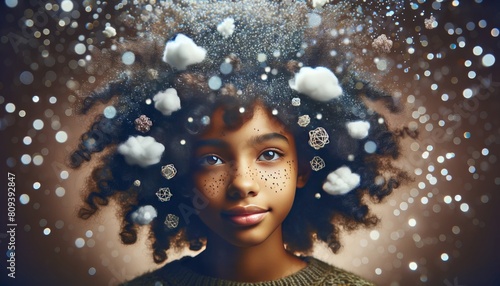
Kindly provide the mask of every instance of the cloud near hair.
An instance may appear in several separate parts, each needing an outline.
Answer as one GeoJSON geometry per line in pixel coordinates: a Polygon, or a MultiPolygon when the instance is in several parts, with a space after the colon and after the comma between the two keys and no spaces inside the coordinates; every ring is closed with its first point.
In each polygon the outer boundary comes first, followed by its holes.
{"type": "Polygon", "coordinates": [[[132,165],[138,165],[144,168],[151,165],[157,164],[160,160],[165,148],[163,144],[157,142],[153,137],[149,136],[135,136],[137,137],[130,136],[127,141],[123,143],[118,146],[118,152],[124,156],[127,164],[132,165]]]}
{"type": "Polygon", "coordinates": [[[234,20],[233,18],[227,18],[217,26],[217,30],[225,39],[233,34],[235,29],[234,20]]]}
{"type": "Polygon", "coordinates": [[[207,51],[203,48],[196,45],[192,39],[188,37],[183,34],[178,34],[174,39],[167,42],[164,52],[162,60],[173,67],[179,70],[185,70],[189,65],[196,64],[202,62],[205,58],[207,51]]]}
{"type": "Polygon", "coordinates": [[[145,225],[150,223],[153,219],[157,217],[157,212],[156,210],[153,206],[149,205],[144,205],[146,206],[142,206],[135,211],[131,214],[131,218],[133,222],[141,225],[145,225]]]}
{"type": "Polygon", "coordinates": [[[360,176],[357,174],[352,172],[348,166],[342,166],[328,175],[323,185],[323,190],[331,195],[340,195],[345,194],[349,192],[358,186],[360,182],[360,176]]]}
{"type": "Polygon", "coordinates": [[[314,68],[308,67],[302,67],[289,82],[290,87],[298,92],[308,96],[315,100],[325,102],[338,97],[343,94],[337,78],[332,71],[324,67],[318,67],[314,68]]]}
{"type": "Polygon", "coordinates": [[[346,124],[347,129],[350,136],[355,139],[362,139],[368,136],[369,131],[370,127],[370,123],[366,121],[353,121],[355,122],[350,122],[346,124]]]}
{"type": "Polygon", "coordinates": [[[169,116],[175,111],[179,110],[181,107],[180,99],[177,92],[174,88],[169,88],[164,91],[158,92],[153,98],[155,108],[161,112],[164,116],[169,116]]]}

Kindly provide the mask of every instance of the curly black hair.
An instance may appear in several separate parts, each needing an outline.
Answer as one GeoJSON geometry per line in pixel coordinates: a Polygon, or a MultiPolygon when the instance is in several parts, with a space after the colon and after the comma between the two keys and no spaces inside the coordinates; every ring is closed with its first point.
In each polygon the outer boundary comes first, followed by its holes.
{"type": "Polygon", "coordinates": [[[383,117],[370,107],[368,101],[381,101],[389,112],[398,112],[401,108],[399,102],[367,80],[368,76],[356,71],[357,59],[352,55],[356,52],[331,36],[332,24],[339,30],[351,26],[334,5],[318,13],[324,18],[320,25],[303,25],[310,10],[303,2],[271,1],[253,1],[254,5],[267,4],[266,12],[290,24],[269,24],[268,15],[256,20],[243,16],[235,19],[246,38],[221,39],[210,21],[222,21],[221,15],[239,12],[243,15],[245,1],[222,3],[232,9],[225,11],[216,10],[220,1],[199,4],[180,1],[145,14],[144,10],[139,12],[144,19],[140,29],[129,24],[124,30],[130,35],[127,40],[114,41],[110,48],[92,49],[93,60],[86,66],[88,74],[98,75],[98,88],[93,88],[79,105],[81,115],[88,114],[98,104],[111,102],[117,114],[105,116],[99,115],[86,133],[81,136],[80,143],[71,156],[70,163],[73,168],[78,168],[101,152],[100,163],[94,170],[86,188],[85,205],[80,209],[79,216],[86,220],[113,199],[121,206],[122,225],[120,235],[124,244],[136,243],[138,226],[130,217],[140,206],[151,205],[158,211],[158,218],[151,222],[150,236],[154,261],[160,263],[167,259],[166,249],[187,246],[194,250],[201,249],[206,241],[206,228],[195,213],[200,203],[193,194],[192,176],[195,165],[191,159],[194,144],[207,125],[207,120],[217,108],[223,107],[225,124],[236,128],[253,116],[253,107],[257,102],[275,116],[295,138],[299,157],[299,166],[309,166],[309,162],[317,156],[324,160],[325,168],[312,172],[303,191],[297,192],[292,209],[283,223],[283,236],[287,251],[307,253],[316,241],[325,242],[335,253],[340,247],[339,234],[342,229],[353,230],[360,226],[374,226],[379,219],[370,213],[366,199],[380,202],[407,178],[407,174],[391,164],[400,154],[399,140],[405,133],[398,130],[390,130],[383,117]],[[288,82],[302,66],[316,67],[321,66],[334,71],[343,90],[341,97],[324,102],[316,101],[291,89],[288,82]],[[160,60],[166,41],[173,39],[178,32],[190,37],[199,45],[207,49],[207,59],[184,70],[176,70],[160,60]],[[159,163],[146,167],[127,164],[123,155],[117,152],[117,146],[132,136],[149,135],[166,147],[159,163]],[[342,166],[347,166],[361,177],[359,186],[344,195],[329,195],[321,189],[328,174],[342,166]],[[151,103],[153,95],[173,87],[179,95],[182,108],[168,116],[163,115],[151,103]],[[330,143],[317,150],[308,145],[309,131],[322,126],[330,135],[330,143]],[[361,120],[371,125],[367,138],[355,139],[349,135],[346,123],[361,120]],[[136,129],[134,122],[140,115],[147,115],[153,123],[151,130],[144,134],[136,129]],[[161,176],[160,167],[172,163],[177,169],[177,175],[169,181],[161,176]],[[155,192],[164,186],[172,190],[173,196],[167,203],[159,201],[155,192]],[[163,221],[167,214],[173,214],[181,218],[176,228],[167,228],[163,221]],[[133,64],[122,64],[121,57],[127,51],[136,55],[133,64]],[[303,115],[309,115],[310,122],[306,127],[298,126],[297,119],[303,115]],[[214,76],[221,80],[221,87],[213,89],[207,82],[214,76]],[[228,73],[221,73],[219,67],[222,62],[230,63],[232,70],[228,73]],[[206,18],[200,20],[185,11],[197,11],[206,18]],[[258,61],[255,57],[258,52],[268,55],[266,61],[258,61]],[[205,29],[195,25],[195,21],[205,21],[205,29]],[[367,142],[375,146],[375,150],[364,150],[367,142]],[[198,5],[213,6],[210,11],[202,10],[198,5]],[[298,98],[300,105],[290,103],[298,98]],[[264,43],[256,49],[256,43],[264,43]],[[187,211],[194,215],[185,216],[187,211]]]}

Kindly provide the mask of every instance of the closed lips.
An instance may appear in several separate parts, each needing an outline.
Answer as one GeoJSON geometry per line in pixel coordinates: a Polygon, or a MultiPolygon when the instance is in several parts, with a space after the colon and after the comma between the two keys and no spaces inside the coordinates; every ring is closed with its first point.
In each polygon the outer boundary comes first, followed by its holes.
{"type": "Polygon", "coordinates": [[[269,211],[269,210],[256,206],[249,206],[241,207],[239,206],[223,212],[222,216],[226,218],[235,224],[245,226],[256,224],[263,220],[269,211]]]}

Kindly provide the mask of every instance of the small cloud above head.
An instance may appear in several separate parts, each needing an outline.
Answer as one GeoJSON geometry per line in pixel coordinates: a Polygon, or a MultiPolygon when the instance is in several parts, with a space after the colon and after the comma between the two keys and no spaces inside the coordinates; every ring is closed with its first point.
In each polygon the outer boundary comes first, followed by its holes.
{"type": "Polygon", "coordinates": [[[109,38],[113,37],[117,35],[117,33],[115,28],[111,26],[108,26],[104,29],[103,34],[104,36],[108,38],[109,38]]]}
{"type": "Polygon", "coordinates": [[[157,93],[153,98],[155,108],[161,112],[164,116],[169,116],[175,111],[179,110],[181,107],[180,99],[177,92],[174,88],[169,88],[164,91],[157,93]]]}
{"type": "Polygon", "coordinates": [[[225,39],[233,34],[235,29],[234,20],[233,18],[225,18],[224,21],[217,26],[217,30],[225,39]]]}
{"type": "Polygon", "coordinates": [[[342,166],[328,175],[326,180],[323,185],[323,190],[327,193],[331,195],[341,195],[345,194],[349,192],[355,188],[360,185],[360,176],[357,174],[352,172],[348,166],[342,166]]]}
{"type": "Polygon", "coordinates": [[[363,121],[359,120],[361,121],[356,121],[347,123],[346,126],[349,134],[352,138],[357,139],[362,139],[368,136],[369,131],[370,127],[370,123],[366,121],[363,121]]]}
{"type": "Polygon", "coordinates": [[[135,211],[131,214],[131,218],[134,223],[141,225],[146,225],[150,223],[153,219],[157,217],[157,212],[155,208],[153,206],[149,205],[144,205],[146,206],[142,206],[135,211]]]}
{"type": "Polygon", "coordinates": [[[183,34],[178,34],[174,39],[167,42],[164,52],[162,60],[173,67],[179,70],[185,70],[189,65],[196,64],[202,62],[205,58],[207,52],[204,48],[197,46],[192,39],[188,37],[183,34]]]}
{"type": "Polygon", "coordinates": [[[165,149],[164,145],[160,143],[156,142],[154,138],[150,136],[131,136],[127,141],[123,143],[118,146],[118,153],[122,154],[125,158],[126,163],[130,165],[138,165],[143,168],[152,165],[159,163],[162,155],[165,149]]]}
{"type": "Polygon", "coordinates": [[[328,0],[311,0],[313,8],[322,7],[327,3],[330,1],[328,0]]]}
{"type": "Polygon", "coordinates": [[[306,95],[315,100],[325,102],[338,97],[342,95],[342,89],[337,78],[333,72],[327,68],[323,67],[318,67],[314,68],[308,67],[302,67],[299,72],[295,74],[294,78],[289,81],[290,87],[298,92],[306,95]]]}

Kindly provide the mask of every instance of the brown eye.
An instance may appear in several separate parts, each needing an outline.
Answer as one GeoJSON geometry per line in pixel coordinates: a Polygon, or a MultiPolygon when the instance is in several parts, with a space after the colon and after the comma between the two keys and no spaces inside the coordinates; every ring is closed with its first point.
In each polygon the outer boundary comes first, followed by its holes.
{"type": "Polygon", "coordinates": [[[271,150],[266,150],[268,151],[265,151],[259,156],[258,160],[263,161],[273,161],[281,157],[282,155],[275,151],[271,150]]]}
{"type": "Polygon", "coordinates": [[[223,161],[218,157],[214,155],[208,155],[200,159],[199,164],[202,165],[218,165],[223,163],[223,161]]]}

